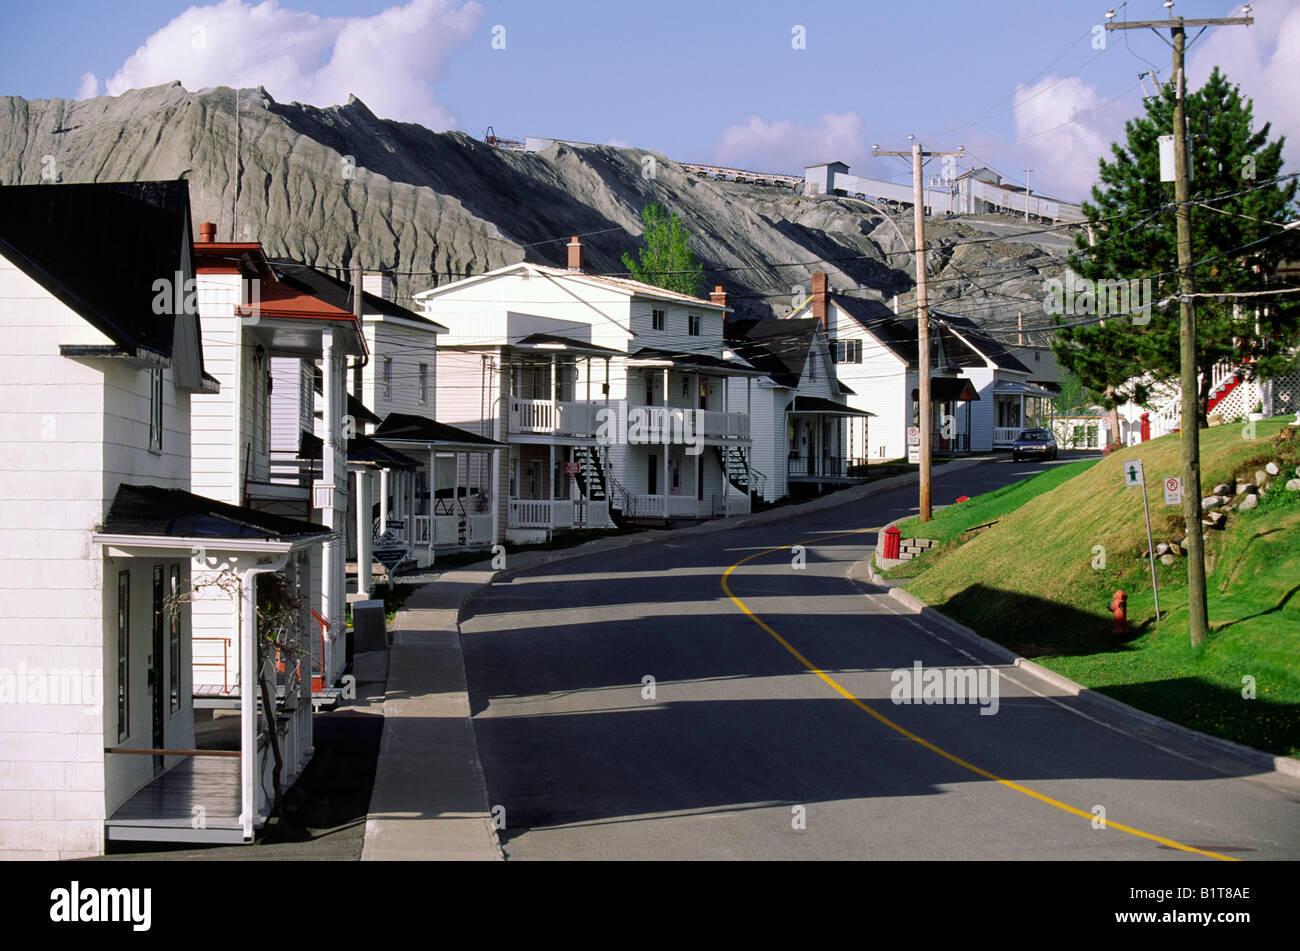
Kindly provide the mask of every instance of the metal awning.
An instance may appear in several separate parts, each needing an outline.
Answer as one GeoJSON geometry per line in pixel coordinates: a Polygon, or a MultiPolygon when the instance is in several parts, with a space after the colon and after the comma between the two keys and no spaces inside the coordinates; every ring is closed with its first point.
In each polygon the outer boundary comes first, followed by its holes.
{"type": "Polygon", "coordinates": [[[992,391],[997,395],[1019,395],[1054,398],[1059,394],[1028,384],[1014,381],[1001,380],[995,383],[992,391]]]}
{"type": "MultiPolygon", "coordinates": [[[[970,379],[963,377],[931,377],[931,400],[939,402],[949,402],[960,401],[964,402],[979,401],[979,395],[970,379]]],[[[918,398],[918,391],[913,389],[913,399],[918,398]]]]}
{"type": "Polygon", "coordinates": [[[433,450],[483,452],[507,447],[504,443],[424,417],[412,414],[391,413],[370,437],[385,444],[394,444],[405,447],[417,447],[433,450]]]}
{"type": "Polygon", "coordinates": [[[802,396],[796,396],[791,404],[787,406],[787,412],[806,415],[810,414],[852,417],[870,417],[876,415],[865,410],[861,410],[820,397],[802,396]]]}

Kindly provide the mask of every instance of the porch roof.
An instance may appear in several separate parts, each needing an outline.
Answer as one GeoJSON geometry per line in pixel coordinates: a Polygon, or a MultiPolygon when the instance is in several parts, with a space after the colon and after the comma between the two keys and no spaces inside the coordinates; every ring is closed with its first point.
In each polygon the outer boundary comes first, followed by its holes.
{"type": "Polygon", "coordinates": [[[980,397],[971,380],[965,377],[931,377],[931,400],[948,401],[961,401],[966,402],[979,401],[980,397]]]}
{"type": "Polygon", "coordinates": [[[373,433],[373,438],[381,441],[413,446],[417,445],[435,449],[481,451],[507,447],[504,443],[424,417],[412,414],[390,413],[373,433]]]}
{"type": "Polygon", "coordinates": [[[877,414],[847,406],[822,397],[804,396],[796,396],[786,411],[798,414],[813,414],[858,417],[871,417],[877,414]]]}
{"type": "Polygon", "coordinates": [[[352,436],[347,442],[347,460],[349,464],[368,464],[380,469],[414,470],[420,467],[420,462],[396,450],[384,446],[370,437],[358,433],[352,436]]]}
{"type": "Polygon", "coordinates": [[[644,347],[628,356],[628,366],[666,366],[674,369],[695,371],[710,370],[736,375],[755,376],[764,376],[763,371],[757,369],[747,361],[739,358],[726,359],[703,353],[692,353],[681,351],[672,351],[644,347]]]}
{"type": "Polygon", "coordinates": [[[532,333],[510,345],[517,349],[571,351],[579,353],[611,357],[624,355],[622,351],[562,336],[542,333],[532,333]]]}
{"type": "Polygon", "coordinates": [[[1017,381],[1001,380],[994,383],[993,394],[1002,395],[1019,395],[1055,398],[1059,394],[1028,384],[1017,381]]]}
{"type": "Polygon", "coordinates": [[[178,542],[198,539],[228,543],[226,547],[276,550],[286,550],[304,544],[319,543],[335,533],[327,526],[271,514],[202,497],[183,490],[144,485],[121,484],[118,488],[102,530],[95,535],[95,541],[122,546],[158,547],[160,540],[175,547],[178,542]]]}

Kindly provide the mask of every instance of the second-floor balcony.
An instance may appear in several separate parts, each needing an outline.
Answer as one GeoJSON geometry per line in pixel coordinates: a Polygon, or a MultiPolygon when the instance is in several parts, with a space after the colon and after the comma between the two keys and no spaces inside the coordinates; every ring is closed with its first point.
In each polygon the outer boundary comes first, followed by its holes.
{"type": "Polygon", "coordinates": [[[602,424],[606,420],[606,434],[621,442],[616,433],[637,432],[649,443],[664,442],[682,442],[683,435],[718,440],[745,440],[750,438],[749,418],[746,414],[670,406],[628,405],[621,402],[585,401],[558,401],[512,398],[509,402],[509,432],[516,434],[536,434],[584,437],[597,437],[602,424]],[[600,413],[608,408],[609,414],[600,413]]]}

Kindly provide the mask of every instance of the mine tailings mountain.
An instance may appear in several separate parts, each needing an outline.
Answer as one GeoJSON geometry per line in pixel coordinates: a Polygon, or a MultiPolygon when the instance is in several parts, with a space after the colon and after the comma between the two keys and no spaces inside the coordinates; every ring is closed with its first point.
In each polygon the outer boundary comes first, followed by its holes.
{"type": "MultiPolygon", "coordinates": [[[[236,92],[225,86],[192,92],[175,83],[80,101],[0,97],[0,185],[186,178],[196,219],[217,222],[217,240],[259,240],[270,254],[341,272],[356,258],[367,269],[391,269],[400,301],[418,291],[523,260],[563,266],[568,236],[582,234],[587,268],[597,273],[624,273],[621,255],[640,246],[642,208],[657,201],[683,218],[709,288],[723,284],[739,317],[781,316],[815,271],[827,271],[832,289],[888,299],[913,289],[912,257],[892,225],[868,205],[850,198],[801,196],[788,186],[745,184],[703,178],[663,155],[636,149],[555,143],[536,153],[498,149],[461,132],[436,133],[418,125],[377,118],[358,98],[331,108],[278,103],[261,87],[239,93],[239,144],[236,150],[236,92]]],[[[1040,297],[1044,279],[1061,271],[1060,246],[1001,240],[979,229],[979,221],[954,218],[930,221],[932,302],[988,313],[990,303],[1040,297]]],[[[910,211],[898,223],[910,237],[910,211]]]]}

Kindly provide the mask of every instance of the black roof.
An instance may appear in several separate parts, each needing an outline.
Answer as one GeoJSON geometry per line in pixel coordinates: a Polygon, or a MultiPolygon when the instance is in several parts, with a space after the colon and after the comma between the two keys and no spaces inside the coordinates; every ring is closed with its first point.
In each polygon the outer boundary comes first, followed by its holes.
{"type": "Polygon", "coordinates": [[[102,530],[102,534],[110,534],[194,538],[263,539],[277,541],[293,541],[329,534],[333,531],[322,525],[270,514],[217,501],[182,490],[143,485],[122,484],[118,488],[102,530]]]}
{"type": "Polygon", "coordinates": [[[411,414],[390,413],[372,435],[375,439],[434,443],[438,442],[481,445],[487,448],[504,447],[504,443],[424,417],[411,414]]]}
{"type": "MultiPolygon", "coordinates": [[[[313,267],[286,259],[270,259],[282,282],[295,289],[309,294],[343,310],[352,311],[352,287],[350,283],[313,267]]],[[[383,297],[362,291],[362,299],[368,309],[381,314],[445,330],[442,325],[383,297]]]]}
{"type": "Polygon", "coordinates": [[[695,369],[726,369],[752,372],[754,368],[745,361],[741,360],[720,358],[708,354],[666,350],[657,348],[644,347],[628,355],[631,360],[661,360],[669,362],[673,365],[695,369]]]}
{"type": "Polygon", "coordinates": [[[801,379],[810,349],[820,324],[817,318],[794,319],[756,319],[725,321],[724,334],[729,346],[741,357],[763,372],[775,382],[785,387],[796,387],[801,379]]]}
{"type": "MultiPolygon", "coordinates": [[[[911,368],[917,365],[917,322],[915,317],[908,319],[896,315],[881,301],[849,297],[835,294],[829,296],[838,308],[850,316],[911,368]]],[[[941,348],[948,364],[963,367],[981,367],[986,364],[979,353],[948,329],[940,325],[932,325],[931,346],[937,351],[941,348]]]]}
{"type": "Polygon", "coordinates": [[[995,338],[982,332],[981,328],[969,318],[943,311],[936,311],[932,309],[931,313],[936,317],[954,326],[969,343],[995,364],[998,368],[1029,373],[1030,369],[995,338]]]}
{"type": "Polygon", "coordinates": [[[541,333],[533,333],[522,338],[515,343],[516,347],[536,347],[543,344],[542,350],[547,348],[543,345],[557,345],[564,348],[582,351],[590,351],[597,354],[606,353],[613,355],[621,355],[622,351],[616,350],[563,336],[541,333]]]}
{"type": "Polygon", "coordinates": [[[382,469],[414,470],[420,467],[420,463],[408,456],[388,447],[383,446],[372,438],[356,432],[347,442],[347,459],[349,463],[363,463],[372,464],[382,469]]]}
{"type": "Polygon", "coordinates": [[[796,395],[791,403],[787,406],[787,410],[796,413],[805,413],[839,415],[853,417],[872,417],[877,415],[868,411],[854,408],[825,398],[801,395],[796,395]]]}
{"type": "Polygon", "coordinates": [[[132,356],[141,348],[169,358],[173,353],[174,323],[170,315],[154,313],[155,281],[166,280],[170,288],[179,270],[182,282],[194,279],[192,259],[183,253],[191,239],[188,182],[167,181],[55,184],[0,187],[0,252],[35,281],[132,356]]]}

